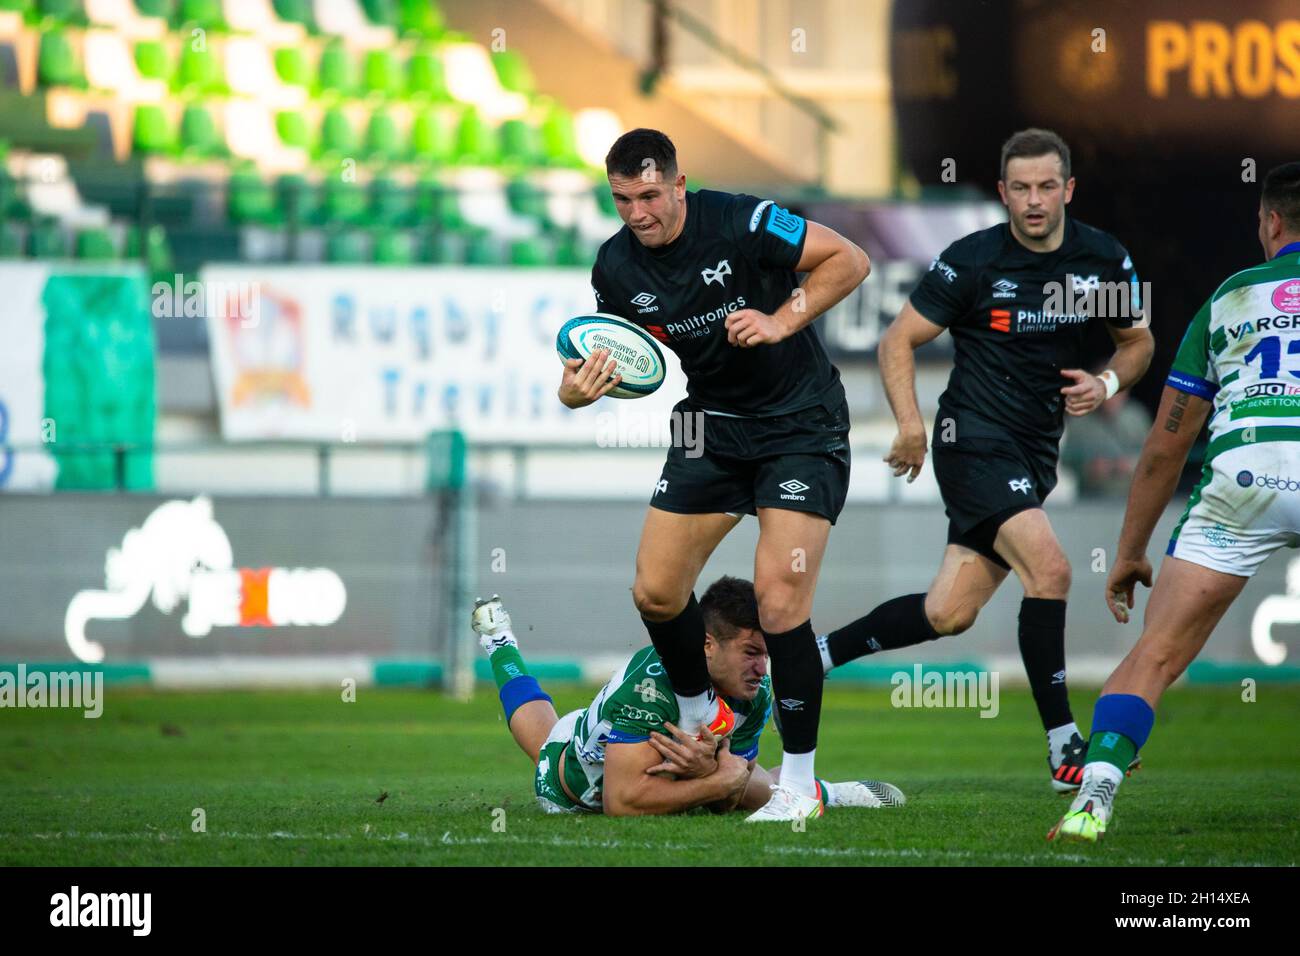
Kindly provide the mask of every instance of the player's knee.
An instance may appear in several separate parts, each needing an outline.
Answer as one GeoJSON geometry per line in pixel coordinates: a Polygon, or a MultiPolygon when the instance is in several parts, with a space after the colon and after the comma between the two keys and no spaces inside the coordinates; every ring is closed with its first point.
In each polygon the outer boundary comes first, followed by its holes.
{"type": "Polygon", "coordinates": [[[768,633],[783,633],[797,627],[809,618],[805,596],[796,588],[783,584],[756,587],[756,596],[759,608],[759,616],[762,627],[768,633]]]}
{"type": "Polygon", "coordinates": [[[680,614],[684,606],[679,596],[671,593],[665,589],[653,587],[637,579],[633,586],[633,598],[635,607],[643,618],[653,621],[668,621],[680,614]]]}
{"type": "Polygon", "coordinates": [[[1039,562],[1027,572],[1027,580],[1023,581],[1026,596],[1062,600],[1068,597],[1072,581],[1072,571],[1068,560],[1063,553],[1059,552],[1039,562]]]}
{"type": "Polygon", "coordinates": [[[942,636],[949,636],[962,633],[972,627],[978,616],[978,608],[969,604],[952,605],[942,604],[931,606],[927,601],[926,608],[926,615],[935,631],[942,636]]]}

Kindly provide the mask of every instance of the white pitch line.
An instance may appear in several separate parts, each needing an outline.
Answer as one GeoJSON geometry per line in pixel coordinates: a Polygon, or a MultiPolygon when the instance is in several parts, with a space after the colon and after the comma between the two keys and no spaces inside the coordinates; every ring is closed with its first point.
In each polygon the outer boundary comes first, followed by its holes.
{"type": "MultiPolygon", "coordinates": [[[[296,833],[281,831],[254,833],[228,831],[194,836],[238,840],[296,840],[397,842],[425,847],[446,846],[484,846],[506,844],[545,847],[616,850],[639,849],[664,851],[709,849],[708,845],[610,839],[598,840],[560,837],[535,838],[506,835],[495,836],[457,837],[446,831],[437,839],[399,832],[395,834],[337,833],[296,833]]],[[[773,855],[882,859],[929,859],[938,858],[976,862],[994,860],[1021,865],[1041,864],[1056,861],[1141,866],[1187,866],[1187,861],[1148,860],[1129,857],[1122,860],[1051,851],[1039,855],[942,850],[802,847],[796,846],[767,846],[759,848],[760,852],[773,855]]],[[[186,838],[187,834],[80,832],[64,832],[21,834],[0,834],[0,840],[26,839],[58,839],[179,841],[186,838]]],[[[1258,862],[1227,861],[1211,859],[1203,865],[1244,867],[1261,866],[1258,862]]]]}

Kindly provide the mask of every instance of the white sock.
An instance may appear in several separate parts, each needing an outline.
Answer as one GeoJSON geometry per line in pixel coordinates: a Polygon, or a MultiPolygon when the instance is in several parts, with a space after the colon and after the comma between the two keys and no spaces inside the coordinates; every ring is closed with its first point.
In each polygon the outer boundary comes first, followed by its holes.
{"type": "Polygon", "coordinates": [[[1115,793],[1125,777],[1124,771],[1105,761],[1097,761],[1086,764],[1078,795],[1075,799],[1075,803],[1081,806],[1089,799],[1102,802],[1107,816],[1112,809],[1115,793]],[[1097,788],[1103,782],[1110,782],[1110,788],[1097,788]]]}
{"type": "Polygon", "coordinates": [[[822,662],[824,674],[828,674],[834,667],[827,645],[827,639],[828,635],[823,634],[816,637],[816,642],[822,662]]]}
{"type": "Polygon", "coordinates": [[[807,796],[816,797],[818,792],[814,777],[815,749],[802,754],[791,754],[783,751],[779,782],[781,786],[800,792],[807,796]]]}
{"type": "Polygon", "coordinates": [[[679,729],[690,735],[700,734],[701,727],[706,727],[714,721],[718,711],[717,699],[711,688],[699,694],[687,697],[679,694],[675,694],[680,712],[680,720],[679,729]]]}
{"type": "Polygon", "coordinates": [[[505,646],[510,646],[518,649],[517,640],[510,629],[505,629],[493,635],[481,635],[480,642],[491,658],[493,653],[505,646]]]}
{"type": "Polygon", "coordinates": [[[1075,722],[1064,725],[1047,731],[1049,754],[1053,767],[1059,766],[1063,749],[1079,731],[1075,722]]]}

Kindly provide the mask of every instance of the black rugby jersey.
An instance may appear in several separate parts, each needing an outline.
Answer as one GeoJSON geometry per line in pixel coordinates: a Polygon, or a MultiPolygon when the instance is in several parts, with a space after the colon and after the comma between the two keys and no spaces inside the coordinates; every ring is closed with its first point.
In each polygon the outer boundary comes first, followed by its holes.
{"type": "Polygon", "coordinates": [[[1140,320],[1142,307],[1137,277],[1128,253],[1117,240],[1105,232],[1067,217],[1063,242],[1055,252],[1033,252],[1017,241],[1006,223],[970,234],[952,243],[934,260],[909,299],[923,317],[950,330],[955,346],[954,366],[936,418],[935,441],[939,440],[943,420],[952,417],[957,438],[1013,438],[1055,457],[1063,427],[1064,397],[1059,390],[1074,383],[1060,374],[1062,368],[1080,368],[1086,324],[1100,313],[1111,326],[1128,329],[1140,320]],[[1107,287],[1100,283],[1123,283],[1107,287]]]}
{"type": "Polygon", "coordinates": [[[806,221],[773,203],[752,196],[701,190],[686,193],[686,218],[682,233],[668,245],[652,249],[643,246],[626,225],[600,248],[591,277],[599,311],[620,316],[644,328],[678,355],[687,379],[687,396],[702,409],[749,417],[784,415],[820,404],[834,407],[844,400],[840,379],[811,323],[780,343],[743,348],[728,343],[725,316],[749,307],[772,315],[789,297],[798,284],[794,270],[806,240],[806,221]]]}

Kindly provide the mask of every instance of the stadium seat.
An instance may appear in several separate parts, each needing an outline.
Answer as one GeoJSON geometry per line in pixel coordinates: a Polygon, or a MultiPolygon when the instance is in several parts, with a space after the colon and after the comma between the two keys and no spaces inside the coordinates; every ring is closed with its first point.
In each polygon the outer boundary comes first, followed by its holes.
{"type": "Polygon", "coordinates": [[[369,22],[373,25],[394,28],[398,27],[398,15],[393,0],[361,0],[362,11],[369,22]]]}
{"type": "Polygon", "coordinates": [[[466,265],[496,266],[503,265],[499,243],[488,230],[474,230],[468,233],[463,259],[466,265]]]}
{"type": "Polygon", "coordinates": [[[493,122],[524,115],[528,107],[528,98],[520,94],[503,89],[485,48],[476,43],[450,43],[441,48],[448,89],[453,99],[473,105],[493,122]]]}
{"type": "Polygon", "coordinates": [[[277,16],[284,22],[301,25],[310,33],[315,34],[319,32],[314,19],[311,0],[272,0],[272,7],[277,16]]]}
{"type": "Polygon", "coordinates": [[[410,132],[410,151],[413,157],[418,160],[442,164],[450,162],[455,154],[455,130],[451,117],[446,109],[431,108],[417,114],[412,124],[410,132]]]}
{"type": "Polygon", "coordinates": [[[140,104],[135,109],[133,124],[132,144],[133,152],[137,155],[157,155],[174,153],[176,146],[176,139],[163,107],[155,104],[140,104]]]}
{"type": "Polygon", "coordinates": [[[426,233],[420,243],[418,253],[418,260],[423,263],[439,265],[460,263],[462,257],[459,237],[454,233],[444,230],[438,230],[426,233]]]}
{"type": "Polygon", "coordinates": [[[265,223],[273,222],[277,218],[273,194],[261,176],[253,169],[241,169],[232,174],[228,184],[228,215],[232,223],[239,225],[265,223]]]}
{"type": "Polygon", "coordinates": [[[464,229],[466,222],[459,209],[459,196],[455,189],[432,177],[426,177],[417,184],[415,192],[415,218],[422,223],[431,223],[440,231],[453,232],[464,229]]]}
{"type": "Polygon", "coordinates": [[[301,174],[283,174],[276,180],[276,198],[281,218],[288,224],[298,226],[314,221],[317,213],[316,191],[310,182],[301,174]]]}
{"type": "Polygon", "coordinates": [[[510,245],[510,263],[516,266],[535,267],[550,265],[550,257],[546,246],[541,239],[532,238],[515,240],[510,245]]]}
{"type": "Polygon", "coordinates": [[[164,228],[160,225],[154,224],[145,229],[132,225],[127,228],[124,249],[124,259],[143,261],[152,277],[160,276],[170,277],[173,270],[173,258],[164,228]]]}
{"type": "Polygon", "coordinates": [[[308,155],[304,150],[291,147],[281,142],[272,113],[266,105],[253,100],[232,99],[225,102],[225,117],[226,143],[233,156],[253,161],[262,169],[276,173],[304,169],[308,162],[308,155]]]}
{"type": "Polygon", "coordinates": [[[83,229],[76,234],[74,255],[76,259],[103,261],[117,259],[117,253],[108,230],[104,229],[83,229]]]}
{"type": "Polygon", "coordinates": [[[347,97],[355,93],[357,86],[354,63],[346,46],[341,40],[335,39],[326,44],[321,53],[318,68],[319,83],[317,88],[321,94],[330,94],[347,97]]]}
{"type": "Polygon", "coordinates": [[[396,38],[393,28],[373,25],[369,22],[357,0],[314,0],[313,11],[316,23],[321,32],[331,35],[348,37],[351,42],[367,47],[391,47],[396,38]]]}
{"type": "Polygon", "coordinates": [[[313,152],[314,145],[309,125],[303,112],[295,110],[282,110],[277,112],[275,121],[277,133],[281,142],[286,146],[313,152]]]}
{"type": "Polygon", "coordinates": [[[319,217],[324,224],[331,225],[353,224],[363,220],[367,206],[365,192],[357,183],[344,180],[335,174],[326,178],[323,185],[319,217]]]}
{"type": "Polygon", "coordinates": [[[547,218],[544,195],[538,187],[524,177],[518,177],[507,184],[506,189],[507,202],[511,211],[520,216],[530,218],[544,224],[547,218]]]}
{"type": "Polygon", "coordinates": [[[28,235],[28,255],[33,258],[44,259],[58,259],[67,258],[67,238],[62,227],[56,220],[41,219],[34,223],[28,235]]]}
{"type": "Polygon", "coordinates": [[[502,162],[516,164],[522,166],[534,166],[542,164],[544,160],[541,150],[540,135],[534,127],[523,119],[512,119],[504,121],[499,129],[500,145],[500,157],[502,162]]]}
{"type": "Polygon", "coordinates": [[[331,232],[326,239],[325,256],[326,261],[332,263],[361,263],[365,261],[366,257],[364,236],[359,230],[346,229],[331,232]]]}
{"type": "Polygon", "coordinates": [[[210,110],[200,103],[190,103],[184,109],[180,125],[180,149],[182,154],[188,158],[210,158],[224,156],[227,152],[210,110]]]}
{"type": "Polygon", "coordinates": [[[165,23],[170,22],[175,12],[176,0],[133,0],[137,11],[142,16],[162,19],[165,23]]]}
{"type": "Polygon", "coordinates": [[[400,132],[392,115],[385,111],[378,110],[371,114],[368,124],[365,141],[365,152],[369,159],[387,162],[397,161],[405,156],[405,150],[400,132]]]}
{"type": "Polygon", "coordinates": [[[355,157],[357,153],[358,141],[350,119],[345,111],[337,106],[326,111],[322,120],[320,140],[320,157],[355,157]]]}
{"type": "Polygon", "coordinates": [[[398,26],[403,36],[415,36],[430,39],[439,37],[444,32],[444,23],[441,11],[433,0],[398,0],[398,26]]]}
{"type": "Polygon", "coordinates": [[[312,75],[306,59],[301,48],[296,46],[289,46],[277,49],[274,54],[273,60],[278,77],[283,84],[301,88],[309,92],[312,85],[312,75]]]}
{"type": "Polygon", "coordinates": [[[174,17],[178,25],[183,25],[186,33],[195,26],[215,32],[226,32],[229,28],[223,14],[220,0],[178,0],[178,4],[174,17]]]}
{"type": "Polygon", "coordinates": [[[572,115],[563,107],[557,104],[550,108],[540,127],[543,151],[551,165],[575,167],[584,165],[577,151],[575,128],[572,115]]]}
{"type": "Polygon", "coordinates": [[[157,79],[141,78],[125,36],[111,30],[96,29],[85,32],[83,54],[87,83],[90,88],[111,91],[119,98],[129,102],[161,102],[167,95],[166,83],[157,79]]]}
{"type": "Polygon", "coordinates": [[[232,37],[225,43],[224,52],[226,83],[233,94],[255,98],[276,106],[299,105],[306,101],[306,91],[300,87],[286,86],[281,83],[273,64],[270,51],[260,38],[250,37],[232,37]]]}
{"type": "Polygon", "coordinates": [[[391,52],[381,49],[374,49],[366,52],[363,62],[362,79],[362,88],[365,93],[385,99],[401,97],[403,92],[403,71],[391,52]]]}
{"type": "Polygon", "coordinates": [[[181,44],[181,54],[174,81],[176,91],[193,94],[224,94],[227,90],[222,79],[220,66],[210,45],[185,42],[181,44]]]}
{"type": "Polygon", "coordinates": [[[85,0],[84,6],[87,20],[91,24],[111,27],[125,39],[144,38],[148,37],[159,38],[166,34],[167,22],[163,19],[142,15],[132,0],[85,0]]]}
{"type": "Polygon", "coordinates": [[[278,16],[270,0],[222,0],[222,15],[231,30],[256,36],[269,43],[301,43],[306,33],[304,24],[287,22],[278,16]]]}
{"type": "Polygon", "coordinates": [[[533,76],[525,60],[516,50],[503,50],[491,54],[491,60],[501,85],[505,90],[531,97],[536,91],[533,76]]]}
{"type": "Polygon", "coordinates": [[[406,87],[408,98],[419,101],[446,102],[450,100],[446,84],[445,72],[442,60],[435,50],[427,46],[420,46],[413,51],[406,64],[406,87]]]}
{"type": "Polygon", "coordinates": [[[389,176],[376,176],[371,182],[369,192],[369,219],[375,223],[387,226],[399,225],[407,221],[411,210],[411,199],[410,192],[389,176]]]}
{"type": "Polygon", "coordinates": [[[372,259],[376,264],[395,265],[411,265],[415,260],[415,251],[411,236],[407,232],[384,229],[374,231],[372,245],[372,259]]]}
{"type": "Polygon", "coordinates": [[[37,71],[38,85],[44,88],[65,86],[84,87],[85,81],[68,36],[62,29],[52,28],[44,31],[41,35],[39,47],[37,71]]]}
{"type": "Polygon", "coordinates": [[[471,107],[464,110],[457,130],[454,154],[456,161],[464,165],[493,165],[497,162],[499,153],[496,131],[487,123],[477,109],[471,107]]]}
{"type": "Polygon", "coordinates": [[[81,0],[37,0],[36,7],[36,12],[39,19],[43,24],[82,25],[86,23],[85,13],[81,0]]]}
{"type": "Polygon", "coordinates": [[[162,40],[149,39],[139,41],[135,47],[134,53],[137,70],[142,78],[170,83],[172,79],[172,64],[165,44],[162,40]]]}

